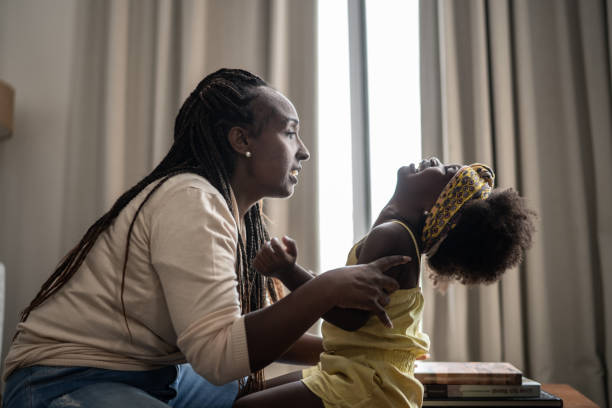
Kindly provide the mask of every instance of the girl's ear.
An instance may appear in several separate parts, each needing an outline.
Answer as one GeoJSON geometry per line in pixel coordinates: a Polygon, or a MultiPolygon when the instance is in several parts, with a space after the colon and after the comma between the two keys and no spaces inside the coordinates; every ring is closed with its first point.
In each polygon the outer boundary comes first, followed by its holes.
{"type": "Polygon", "coordinates": [[[247,130],[239,126],[235,126],[229,129],[228,136],[228,140],[234,151],[240,155],[245,155],[247,151],[250,151],[249,142],[249,134],[247,130]]]}

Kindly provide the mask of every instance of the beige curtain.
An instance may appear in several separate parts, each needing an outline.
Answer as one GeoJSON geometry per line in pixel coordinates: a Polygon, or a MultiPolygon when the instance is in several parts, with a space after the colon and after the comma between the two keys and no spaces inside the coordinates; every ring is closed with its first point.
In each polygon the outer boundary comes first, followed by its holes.
{"type": "MultiPolygon", "coordinates": [[[[290,98],[300,114],[303,139],[315,157],[315,88],[316,69],[315,2],[292,0],[60,0],[52,2],[41,0],[9,0],[0,2],[0,75],[17,89],[16,129],[12,138],[0,144],[0,261],[6,265],[8,281],[4,335],[4,355],[13,335],[19,312],[31,299],[62,255],[74,245],[93,221],[109,208],[116,198],[153,168],[171,145],[174,119],[183,100],[205,75],[221,67],[240,67],[258,74],[290,98]]],[[[290,234],[299,242],[301,263],[310,268],[317,269],[316,225],[315,164],[312,160],[306,164],[294,197],[290,200],[272,200],[265,206],[275,234],[290,234]]]]}
{"type": "Polygon", "coordinates": [[[609,404],[612,385],[609,372],[612,361],[612,180],[612,113],[611,60],[612,4],[605,0],[541,0],[537,1],[421,0],[421,49],[423,154],[438,155],[449,161],[468,162],[477,160],[494,163],[499,187],[515,187],[539,214],[535,243],[520,269],[508,272],[501,282],[490,287],[466,288],[455,284],[445,296],[428,291],[429,302],[425,327],[432,337],[433,357],[439,360],[503,360],[513,362],[529,376],[543,382],[568,383],[602,406],[609,404]]]}

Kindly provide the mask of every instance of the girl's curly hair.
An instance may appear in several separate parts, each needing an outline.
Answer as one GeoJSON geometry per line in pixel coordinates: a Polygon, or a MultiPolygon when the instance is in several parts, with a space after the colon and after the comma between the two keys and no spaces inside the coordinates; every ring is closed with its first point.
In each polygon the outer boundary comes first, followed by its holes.
{"type": "Polygon", "coordinates": [[[457,280],[464,284],[492,283],[498,280],[504,271],[520,263],[526,250],[531,246],[534,227],[535,212],[527,207],[523,198],[513,189],[499,190],[495,189],[486,200],[472,200],[463,206],[457,225],[450,232],[437,251],[427,262],[433,271],[432,277],[435,282],[450,280],[457,280]]]}

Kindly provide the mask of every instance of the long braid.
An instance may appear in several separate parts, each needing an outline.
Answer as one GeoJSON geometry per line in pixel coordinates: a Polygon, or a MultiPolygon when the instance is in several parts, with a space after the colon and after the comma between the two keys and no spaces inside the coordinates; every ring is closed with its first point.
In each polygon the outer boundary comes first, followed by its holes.
{"type": "MultiPolygon", "coordinates": [[[[152,182],[160,180],[150,191],[139,206],[132,220],[128,231],[122,272],[121,293],[121,305],[128,333],[131,337],[123,296],[132,231],[137,217],[144,205],[156,190],[172,176],[187,172],[197,174],[207,179],[223,196],[230,210],[234,213],[230,180],[235,164],[235,154],[227,139],[227,133],[233,125],[253,125],[254,117],[250,104],[256,95],[254,88],[268,85],[258,77],[243,70],[221,69],[203,79],[182,105],[175,122],[174,133],[174,143],[165,157],[152,172],[118,198],[110,210],[97,220],[87,231],[79,243],[62,260],[29,305],[21,314],[21,322],[25,321],[31,312],[59,290],[79,269],[97,239],[112,223],[127,204],[152,182]]],[[[269,237],[262,220],[260,207],[257,203],[245,214],[246,240],[239,233],[238,244],[237,280],[242,312],[247,313],[265,306],[266,292],[274,302],[278,299],[277,290],[273,281],[260,275],[252,266],[252,262],[259,248],[269,237]]],[[[264,384],[263,369],[253,374],[245,381],[240,379],[241,394],[262,389],[264,384]]]]}
{"type": "MultiPolygon", "coordinates": [[[[266,303],[266,294],[268,293],[273,302],[278,300],[277,288],[273,280],[268,278],[264,277],[256,271],[252,264],[253,259],[264,242],[269,239],[269,235],[262,222],[261,215],[260,205],[256,204],[249,210],[245,216],[245,220],[247,240],[246,249],[242,237],[239,238],[239,246],[242,260],[241,267],[246,273],[239,274],[239,281],[242,309],[243,314],[259,308],[266,303]]],[[[240,380],[241,390],[240,396],[248,393],[262,389],[265,383],[264,370],[260,370],[251,374],[246,381],[240,380]]]]}

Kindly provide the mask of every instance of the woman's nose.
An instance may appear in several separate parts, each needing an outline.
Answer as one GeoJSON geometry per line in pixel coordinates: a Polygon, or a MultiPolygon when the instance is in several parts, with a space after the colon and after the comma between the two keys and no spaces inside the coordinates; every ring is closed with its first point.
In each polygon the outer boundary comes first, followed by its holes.
{"type": "Polygon", "coordinates": [[[297,158],[302,161],[306,161],[310,158],[310,154],[307,148],[301,139],[299,139],[299,146],[298,151],[296,155],[297,158]]]}

